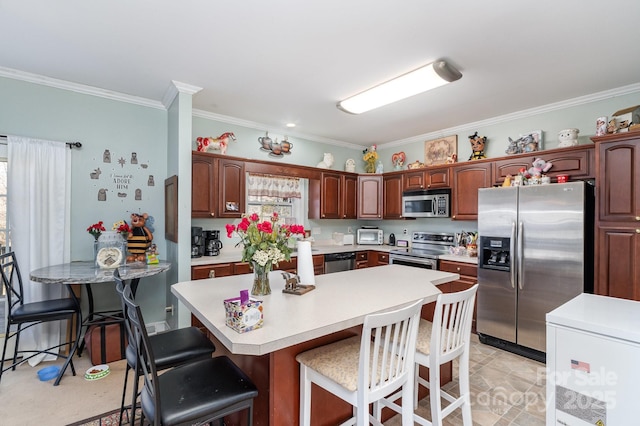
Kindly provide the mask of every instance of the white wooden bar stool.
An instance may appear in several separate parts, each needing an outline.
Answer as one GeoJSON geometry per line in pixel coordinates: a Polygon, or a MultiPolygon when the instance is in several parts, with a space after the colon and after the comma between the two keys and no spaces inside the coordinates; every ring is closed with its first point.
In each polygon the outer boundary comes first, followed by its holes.
{"type": "Polygon", "coordinates": [[[310,426],[311,412],[311,382],[316,384],[339,397],[352,405],[354,416],[343,423],[343,425],[382,425],[379,416],[375,418],[369,414],[369,404],[374,403],[374,414],[377,410],[377,402],[398,390],[403,402],[403,426],[413,425],[413,377],[416,337],[420,313],[423,299],[395,311],[369,315],[365,317],[362,336],[356,336],[310,350],[297,355],[296,359],[300,364],[300,425],[310,426]]]}
{"type": "MultiPolygon", "coordinates": [[[[421,319],[416,343],[414,393],[414,403],[417,407],[419,384],[430,389],[431,422],[414,413],[414,421],[422,425],[435,425],[442,426],[443,419],[459,408],[461,408],[464,426],[472,426],[469,378],[469,357],[470,337],[474,306],[478,283],[472,287],[457,293],[440,294],[437,299],[433,323],[421,319]],[[440,366],[457,358],[459,367],[458,375],[460,396],[456,398],[440,388],[440,366]],[[429,381],[419,376],[419,365],[427,366],[429,370],[429,381]],[[441,399],[444,399],[450,403],[443,409],[441,399]]],[[[402,408],[391,401],[397,400],[401,395],[397,393],[380,404],[400,412],[402,408]]]]}

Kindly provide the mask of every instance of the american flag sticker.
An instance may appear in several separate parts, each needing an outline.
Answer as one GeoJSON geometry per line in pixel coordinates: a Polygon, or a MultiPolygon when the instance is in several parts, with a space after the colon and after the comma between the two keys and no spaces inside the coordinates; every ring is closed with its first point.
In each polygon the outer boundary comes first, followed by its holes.
{"type": "Polygon", "coordinates": [[[572,358],[571,363],[571,369],[583,371],[587,373],[590,373],[590,364],[585,362],[574,360],[572,358]]]}

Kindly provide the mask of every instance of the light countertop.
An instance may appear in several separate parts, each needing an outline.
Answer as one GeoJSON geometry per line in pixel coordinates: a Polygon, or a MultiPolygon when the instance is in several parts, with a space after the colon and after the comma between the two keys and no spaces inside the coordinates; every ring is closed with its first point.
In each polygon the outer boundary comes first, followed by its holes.
{"type": "MultiPolygon", "coordinates": [[[[386,245],[320,245],[314,244],[312,247],[312,255],[320,255],[356,251],[366,251],[371,250],[385,252],[389,252],[398,247],[386,245]]],[[[199,266],[225,263],[238,262],[242,260],[242,248],[230,247],[232,248],[223,248],[218,256],[204,256],[191,259],[191,266],[199,266]]],[[[291,257],[296,257],[297,253],[293,252],[291,257]]]]}
{"type": "Polygon", "coordinates": [[[221,343],[234,354],[263,355],[306,341],[362,324],[366,315],[373,313],[397,308],[424,297],[424,303],[434,302],[440,292],[435,286],[459,279],[458,274],[397,265],[388,265],[315,276],[316,289],[301,296],[282,293],[284,279],[279,271],[270,272],[272,295],[255,297],[263,301],[264,323],[263,328],[240,334],[226,325],[223,300],[239,296],[240,290],[252,288],[253,274],[249,274],[182,282],[172,285],[171,291],[211,332],[221,343]]]}
{"type": "MultiPolygon", "coordinates": [[[[371,250],[375,251],[388,252],[397,248],[396,246],[382,245],[325,245],[312,245],[312,255],[320,255],[353,251],[367,251],[371,250]]],[[[191,266],[199,266],[239,262],[242,260],[242,252],[241,248],[231,247],[233,248],[223,248],[218,256],[204,256],[191,259],[191,266]]],[[[475,257],[452,255],[441,255],[439,259],[466,263],[477,264],[479,258],[475,257]]],[[[291,257],[295,257],[298,255],[294,252],[291,257]]]]}

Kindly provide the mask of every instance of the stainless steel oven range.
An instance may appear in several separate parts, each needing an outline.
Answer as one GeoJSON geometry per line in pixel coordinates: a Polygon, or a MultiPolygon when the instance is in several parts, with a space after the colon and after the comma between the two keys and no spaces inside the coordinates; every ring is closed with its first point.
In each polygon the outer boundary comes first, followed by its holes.
{"type": "Polygon", "coordinates": [[[440,255],[449,254],[449,247],[454,246],[454,233],[438,233],[422,231],[417,231],[412,233],[411,248],[398,248],[390,251],[390,263],[436,270],[438,269],[438,259],[440,255]]]}

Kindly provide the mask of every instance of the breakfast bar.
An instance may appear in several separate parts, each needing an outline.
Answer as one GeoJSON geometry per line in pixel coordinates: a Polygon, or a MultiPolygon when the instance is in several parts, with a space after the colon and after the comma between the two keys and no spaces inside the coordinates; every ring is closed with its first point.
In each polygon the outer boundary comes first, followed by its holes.
{"type": "MultiPolygon", "coordinates": [[[[283,293],[284,281],[279,271],[270,272],[272,295],[256,297],[263,301],[264,324],[261,328],[240,334],[225,324],[224,300],[239,296],[241,290],[251,289],[254,276],[250,274],[183,282],[172,285],[172,291],[177,297],[207,329],[209,335],[216,343],[216,355],[226,354],[248,374],[260,391],[255,403],[254,425],[274,425],[297,424],[299,409],[299,370],[295,357],[299,352],[357,334],[367,315],[397,308],[422,298],[425,304],[435,301],[440,291],[436,286],[459,279],[458,274],[397,265],[383,266],[315,276],[316,289],[302,296],[283,293]]],[[[333,425],[350,416],[351,409],[348,404],[318,389],[313,391],[312,415],[313,424],[333,425]]]]}

